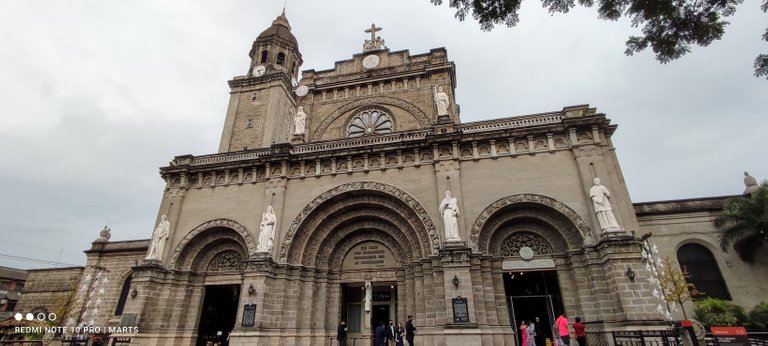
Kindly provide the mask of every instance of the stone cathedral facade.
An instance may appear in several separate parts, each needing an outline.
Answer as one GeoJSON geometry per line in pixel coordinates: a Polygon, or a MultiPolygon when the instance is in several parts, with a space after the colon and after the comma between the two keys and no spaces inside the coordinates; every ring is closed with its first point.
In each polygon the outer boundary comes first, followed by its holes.
{"type": "MultiPolygon", "coordinates": [[[[215,342],[233,345],[327,345],[335,339],[338,322],[346,320],[350,338],[367,339],[380,321],[414,319],[418,345],[516,345],[519,321],[541,318],[540,334],[551,338],[549,323],[560,310],[583,318],[591,331],[622,330],[662,324],[651,290],[639,239],[643,227],[629,196],[611,139],[618,126],[593,107],[574,106],[543,113],[464,123],[455,100],[455,66],[444,47],[413,55],[408,50],[390,51],[373,25],[361,51],[325,70],[304,70],[298,80],[303,58],[286,16],[281,15],[252,43],[245,75],[229,80],[231,91],[218,154],[176,156],[160,173],[166,184],[152,240],[111,242],[103,235],[88,252],[88,262],[80,277],[68,324],[124,325],[133,345],[202,345],[215,342]],[[592,197],[609,192],[610,209],[598,208],[592,197]]],[[[651,203],[643,206],[641,218],[661,235],[675,231],[653,215],[669,215],[668,209],[651,203]]],[[[711,220],[712,210],[695,203],[680,212],[697,213],[698,220],[711,220]]],[[[702,236],[699,243],[714,243],[702,236]]]]}

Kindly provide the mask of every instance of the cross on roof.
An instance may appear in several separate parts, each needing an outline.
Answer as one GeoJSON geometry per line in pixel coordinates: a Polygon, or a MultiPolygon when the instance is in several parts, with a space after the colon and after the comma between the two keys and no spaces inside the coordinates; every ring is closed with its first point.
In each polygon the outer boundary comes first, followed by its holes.
{"type": "Polygon", "coordinates": [[[375,39],[375,34],[377,31],[381,31],[383,29],[380,27],[376,27],[375,24],[372,23],[372,24],[370,28],[365,30],[364,32],[372,34],[371,35],[371,42],[374,42],[376,38],[375,39]]]}

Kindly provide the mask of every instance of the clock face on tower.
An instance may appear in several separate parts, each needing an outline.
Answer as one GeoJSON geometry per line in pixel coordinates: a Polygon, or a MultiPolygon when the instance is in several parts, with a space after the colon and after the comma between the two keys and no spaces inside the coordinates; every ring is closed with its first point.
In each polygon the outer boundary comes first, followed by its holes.
{"type": "Polygon", "coordinates": [[[253,68],[252,74],[254,77],[258,77],[264,75],[266,71],[266,67],[262,65],[258,65],[253,68]]]}

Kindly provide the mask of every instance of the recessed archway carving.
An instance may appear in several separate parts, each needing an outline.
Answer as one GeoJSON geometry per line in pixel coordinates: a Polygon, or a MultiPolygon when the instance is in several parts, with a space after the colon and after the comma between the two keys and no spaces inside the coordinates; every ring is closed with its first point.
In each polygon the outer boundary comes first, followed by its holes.
{"type": "MultiPolygon", "coordinates": [[[[169,261],[169,267],[173,269],[181,269],[184,258],[181,253],[187,252],[191,241],[200,234],[211,229],[230,229],[234,234],[228,237],[236,242],[241,244],[249,254],[255,253],[256,249],[256,243],[252,235],[246,228],[235,221],[227,219],[216,219],[204,223],[196,227],[186,235],[176,247],[173,252],[169,261]]],[[[220,239],[227,238],[227,233],[222,233],[220,239]]]]}
{"type": "Polygon", "coordinates": [[[392,105],[404,109],[413,116],[419,123],[422,128],[430,124],[427,116],[423,111],[413,104],[404,100],[397,98],[385,96],[375,96],[373,97],[366,97],[352,101],[341,106],[335,110],[321,122],[317,129],[312,133],[311,141],[318,141],[330,125],[338,118],[349,111],[363,106],[386,105],[392,105]]]}
{"type": "Polygon", "coordinates": [[[547,224],[548,228],[555,229],[560,232],[562,237],[567,243],[567,247],[576,248],[583,245],[585,236],[590,234],[591,230],[583,220],[570,208],[561,202],[545,196],[533,194],[520,194],[502,198],[492,203],[480,213],[471,230],[469,244],[473,251],[487,253],[489,249],[493,233],[510,218],[523,217],[547,224]]]}
{"type": "Polygon", "coordinates": [[[343,184],[325,192],[310,202],[299,214],[290,225],[281,243],[278,255],[278,262],[315,266],[315,256],[323,254],[333,247],[326,246],[333,243],[341,234],[340,230],[351,227],[355,229],[372,229],[387,233],[403,240],[402,248],[409,248],[409,260],[437,254],[440,242],[436,227],[422,205],[411,195],[393,185],[377,182],[363,181],[343,184]]]}

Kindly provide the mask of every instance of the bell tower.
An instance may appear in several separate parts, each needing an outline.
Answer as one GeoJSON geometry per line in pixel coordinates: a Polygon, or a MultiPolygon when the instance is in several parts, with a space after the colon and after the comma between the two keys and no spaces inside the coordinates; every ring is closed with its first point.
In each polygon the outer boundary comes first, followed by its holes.
{"type": "Polygon", "coordinates": [[[296,106],[296,98],[291,90],[295,87],[298,70],[303,62],[296,38],[291,32],[291,27],[284,12],[273,21],[271,26],[262,32],[253,43],[249,53],[250,61],[246,76],[238,76],[229,81],[231,95],[218,152],[227,152],[268,147],[274,144],[290,142],[293,129],[292,124],[296,106]]]}

